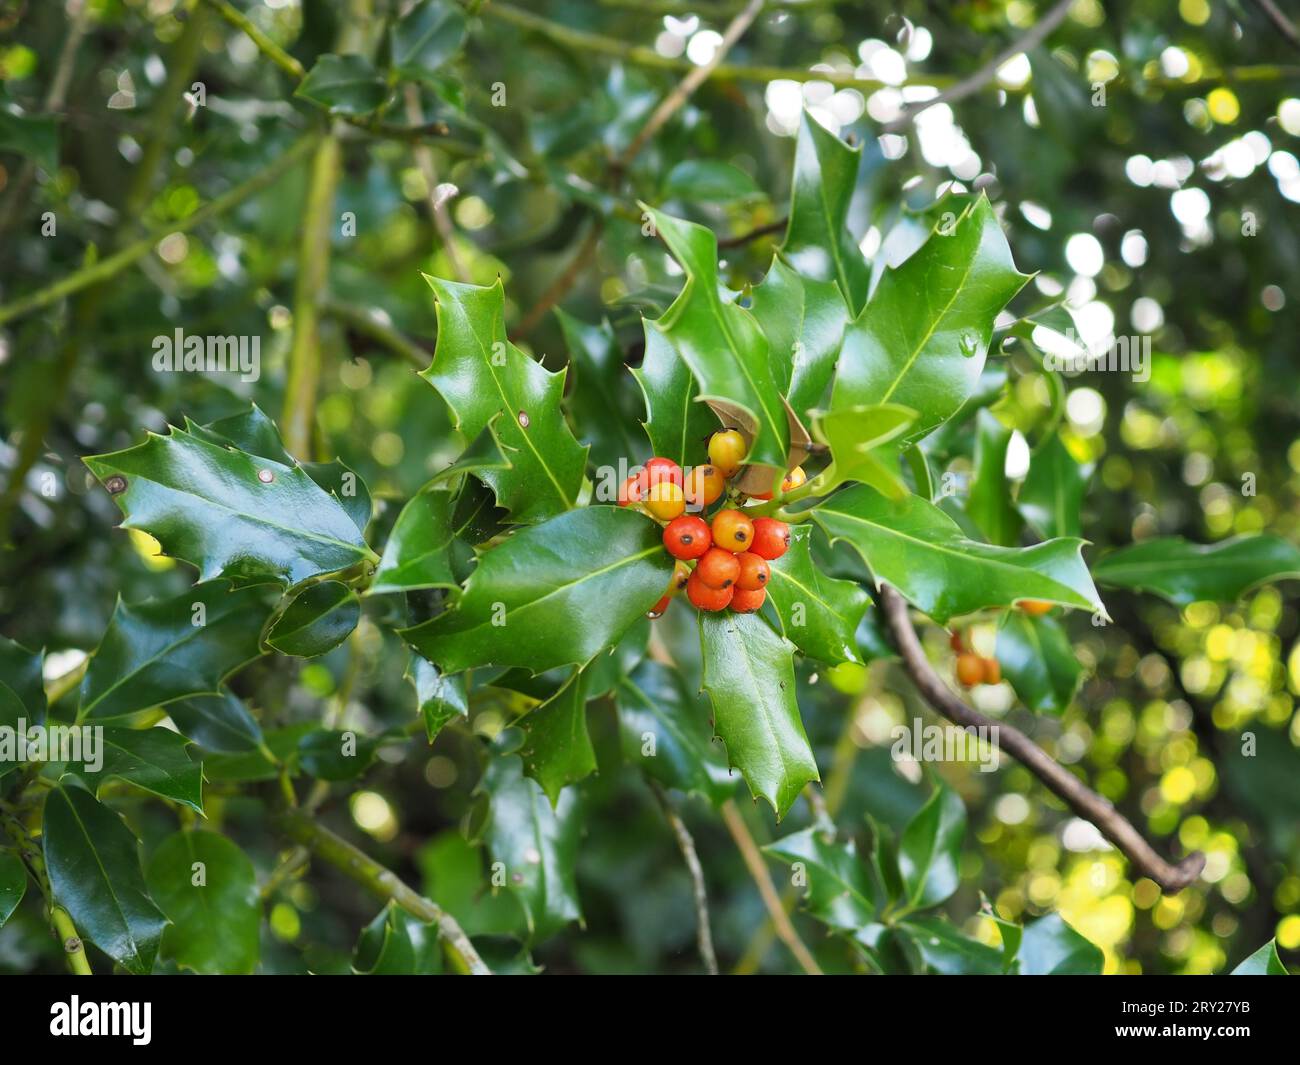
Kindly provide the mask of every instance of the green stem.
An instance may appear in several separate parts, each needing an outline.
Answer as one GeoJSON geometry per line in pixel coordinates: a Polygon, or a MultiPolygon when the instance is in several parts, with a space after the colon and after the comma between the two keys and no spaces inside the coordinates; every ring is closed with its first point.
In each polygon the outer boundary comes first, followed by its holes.
{"type": "Polygon", "coordinates": [[[68,965],[74,975],[93,975],[84,949],[84,945],[69,914],[60,905],[51,907],[50,914],[51,922],[65,952],[68,965]]]}
{"type": "Polygon", "coordinates": [[[250,38],[259,51],[289,76],[300,81],[305,75],[305,71],[301,64],[267,36],[262,30],[245,15],[225,0],[202,0],[232,26],[240,30],[250,38]]]}

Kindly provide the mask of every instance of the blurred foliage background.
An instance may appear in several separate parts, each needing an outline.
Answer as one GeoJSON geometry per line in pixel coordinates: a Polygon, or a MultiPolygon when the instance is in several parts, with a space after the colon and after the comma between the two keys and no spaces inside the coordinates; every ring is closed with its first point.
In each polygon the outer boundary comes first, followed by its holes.
{"type": "MultiPolygon", "coordinates": [[[[666,256],[642,239],[638,198],[713,227],[726,244],[731,285],[762,278],[786,204],[794,133],[803,110],[866,148],[850,225],[869,257],[953,182],[990,192],[1038,303],[1068,295],[1084,336],[1151,335],[1150,381],[1096,372],[1069,381],[1069,446],[1096,465],[1083,531],[1098,549],[1160,534],[1205,541],[1266,528],[1300,538],[1300,378],[1293,350],[1299,324],[1300,50],[1248,0],[1077,0],[1045,45],[1001,67],[992,83],[889,134],[900,108],[972,73],[1047,14],[1043,1],[772,2],[703,87],[621,173],[612,165],[658,102],[692,65],[708,61],[735,6],[728,0],[600,0],[474,4],[465,47],[434,77],[403,91],[384,128],[344,124],[329,256],[314,258],[304,237],[305,166],[192,228],[180,223],[280,158],[321,113],[215,6],[170,0],[0,1],[0,301],[5,307],[147,235],[151,251],[104,283],[5,322],[0,333],[1,629],[27,646],[46,646],[56,673],[97,644],[119,592],[128,602],[181,591],[193,574],[155,555],[148,537],[114,531],[119,515],[79,462],[188,417],[207,423],[252,399],[275,417],[283,410],[298,277],[327,263],[314,458],[337,456],[359,471],[380,503],[374,530],[461,448],[440,398],[413,372],[432,352],[433,304],[420,271],[486,283],[502,276],[519,342],[553,368],[569,357],[551,302],[589,323],[608,316],[631,366],[640,360],[640,315],[666,305],[679,285],[666,256]],[[262,337],[261,379],[153,372],[153,338],[177,330],[262,337]],[[412,136],[399,127],[445,122],[446,135],[412,136]]],[[[1172,899],[1138,879],[1019,767],[936,766],[970,810],[961,889],[945,909],[965,930],[996,943],[992,923],[977,915],[982,892],[1011,920],[1055,910],[1106,951],[1108,972],[1197,973],[1226,970],[1274,934],[1287,964],[1300,965],[1300,619],[1292,583],[1227,606],[1172,607],[1112,592],[1112,627],[1072,617],[1076,651],[1093,672],[1062,719],[1032,719],[1001,685],[975,694],[982,709],[1028,726],[1058,759],[1080,770],[1166,851],[1178,840],[1209,855],[1205,881],[1172,899]],[[1242,758],[1242,733],[1254,735],[1259,756],[1242,758]]],[[[509,721],[511,706],[480,706],[469,729],[386,749],[359,791],[337,786],[326,816],[455,914],[471,934],[502,937],[497,958],[559,972],[696,971],[691,884],[661,810],[636,774],[620,773],[614,727],[592,715],[603,772],[580,789],[587,813],[576,873],[585,919],[516,956],[519,913],[511,897],[486,892],[483,854],[466,840],[481,812],[479,744],[509,721]]],[[[927,714],[892,664],[879,662],[814,678],[801,705],[837,821],[861,834],[866,814],[899,828],[927,794],[919,766],[890,759],[891,727],[927,714]]],[[[364,621],[357,638],[319,661],[258,663],[237,682],[265,722],[314,720],[328,707],[367,732],[413,717],[398,641],[364,621]]],[[[338,969],[377,907],[354,886],[325,872],[281,884],[268,896],[265,970],[338,969]]],[[[731,838],[703,801],[682,805],[702,859],[721,961],[742,971],[791,969],[731,838]]],[[[375,51],[398,0],[236,0],[234,7],[307,69],[322,51],[375,51]]],[[[211,809],[268,874],[278,859],[255,793],[213,781],[211,809]]],[[[0,934],[0,970],[56,970],[60,963],[40,920],[12,921],[0,934]]],[[[1050,416],[1045,379],[1025,371],[997,414],[1026,433],[1050,416]]],[[[854,959],[810,922],[800,927],[826,969],[852,969],[854,959]]],[[[123,798],[149,845],[174,827],[168,811],[123,798]]],[[[689,656],[683,611],[660,622],[667,645],[689,656]]],[[[575,408],[575,431],[585,443],[612,429],[575,408]]],[[[760,842],[775,834],[769,810],[744,807],[760,842]]],[[[641,399],[626,374],[617,400],[634,417],[641,399]]],[[[786,828],[809,823],[801,802],[786,828]]]]}

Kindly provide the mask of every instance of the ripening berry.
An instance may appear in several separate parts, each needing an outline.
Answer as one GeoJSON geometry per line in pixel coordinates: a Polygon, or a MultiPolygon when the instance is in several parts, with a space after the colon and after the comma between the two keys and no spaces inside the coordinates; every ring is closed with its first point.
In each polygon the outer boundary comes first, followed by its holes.
{"type": "Polygon", "coordinates": [[[1053,608],[1054,604],[1048,601],[1027,599],[1019,601],[1018,606],[1021,611],[1032,616],[1042,615],[1047,613],[1053,608]]]}
{"type": "Polygon", "coordinates": [[[682,515],[673,519],[665,528],[663,534],[663,542],[670,555],[679,560],[699,559],[711,546],[712,542],[711,532],[707,523],[697,516],[682,515]]]}
{"type": "Polygon", "coordinates": [[[755,525],[749,518],[739,511],[732,509],[723,509],[714,516],[711,527],[714,545],[732,552],[750,550],[754,539],[755,525]]]}
{"type": "Polygon", "coordinates": [[[669,482],[675,484],[679,487],[683,485],[683,472],[680,466],[670,459],[661,457],[653,457],[646,462],[644,474],[645,482],[649,487],[664,482],[669,482]]]}
{"type": "Polygon", "coordinates": [[[671,597],[676,595],[685,589],[692,572],[691,568],[683,561],[678,560],[675,564],[674,570],[669,585],[667,594],[671,597]]]}
{"type": "Polygon", "coordinates": [[[739,573],[736,579],[736,588],[740,591],[752,592],[761,590],[766,587],[770,574],[770,569],[767,561],[752,552],[743,552],[735,556],[739,563],[739,573]]]}
{"type": "Polygon", "coordinates": [[[725,479],[720,470],[711,465],[694,466],[685,478],[684,493],[688,504],[697,508],[707,507],[720,498],[725,488],[725,479]]]}
{"type": "Polygon", "coordinates": [[[730,605],[732,610],[741,613],[753,612],[759,610],[765,601],[766,590],[761,588],[756,590],[743,590],[737,589],[734,593],[730,605]]]}
{"type": "MultiPolygon", "coordinates": [[[[770,561],[779,558],[788,550],[791,540],[789,525],[773,518],[762,517],[753,521],[753,531],[752,546],[748,549],[762,558],[770,561]]],[[[715,518],[714,537],[716,542],[718,538],[715,518]]]]}
{"type": "Polygon", "coordinates": [[[669,521],[683,514],[685,507],[685,502],[682,487],[669,481],[662,481],[650,486],[646,493],[644,502],[648,511],[658,519],[669,521]]]}
{"type": "Polygon", "coordinates": [[[641,501],[644,496],[646,484],[644,480],[644,473],[629,476],[620,486],[618,496],[618,506],[625,506],[641,501]]]}
{"type": "Polygon", "coordinates": [[[708,586],[715,589],[728,588],[735,582],[740,573],[741,566],[737,556],[725,550],[714,547],[708,550],[697,564],[694,576],[708,586]]]}
{"type": "Polygon", "coordinates": [[[712,588],[700,580],[698,574],[693,574],[687,583],[687,596],[691,603],[699,609],[712,612],[724,609],[731,603],[733,596],[733,587],[717,589],[712,588]]]}
{"type": "Polygon", "coordinates": [[[721,471],[724,477],[731,478],[739,469],[747,450],[743,436],[737,430],[727,429],[716,433],[710,438],[708,446],[708,455],[711,463],[721,471]]]}
{"type": "Polygon", "coordinates": [[[671,601],[671,595],[664,595],[647,613],[647,617],[653,620],[661,617],[668,607],[671,601]]]}
{"type": "Polygon", "coordinates": [[[961,652],[965,649],[962,635],[960,631],[954,630],[950,636],[950,647],[955,652],[961,652]]]}
{"type": "Polygon", "coordinates": [[[805,472],[801,466],[797,466],[787,474],[782,483],[782,492],[787,493],[804,484],[807,479],[805,472]]]}
{"type": "Polygon", "coordinates": [[[978,656],[972,653],[965,652],[958,655],[955,669],[957,678],[962,685],[970,687],[982,682],[985,675],[984,661],[978,656]]]}
{"type": "Polygon", "coordinates": [[[1001,679],[1001,671],[999,661],[995,658],[986,658],[982,660],[982,679],[985,684],[994,685],[1000,683],[1001,679]]]}

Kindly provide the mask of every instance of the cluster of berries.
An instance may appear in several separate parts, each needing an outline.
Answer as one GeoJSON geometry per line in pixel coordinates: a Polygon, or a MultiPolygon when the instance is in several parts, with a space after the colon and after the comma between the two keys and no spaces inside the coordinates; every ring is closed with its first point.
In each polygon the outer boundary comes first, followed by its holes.
{"type": "MultiPolygon", "coordinates": [[[[619,506],[638,506],[665,524],[663,544],[677,562],[667,593],[651,608],[650,617],[660,617],[676,594],[685,589],[689,601],[700,610],[719,611],[728,607],[738,612],[755,612],[764,604],[770,572],[769,562],[782,556],[791,544],[788,524],[769,517],[751,518],[741,511],[727,506],[716,511],[710,520],[685,512],[688,504],[700,512],[719,500],[726,489],[726,481],[740,469],[745,452],[744,438],[734,429],[713,434],[709,444],[710,465],[696,466],[686,475],[674,461],[660,457],[651,458],[640,473],[628,478],[619,491],[619,506]]],[[[803,482],[802,469],[787,474],[787,492],[796,473],[803,482]]]]}
{"type": "MultiPolygon", "coordinates": [[[[957,654],[955,665],[955,673],[958,681],[967,688],[982,684],[997,685],[1001,680],[1000,663],[994,658],[984,658],[967,647],[962,634],[955,631],[950,636],[950,645],[957,654]]],[[[1037,600],[1022,600],[1017,605],[1022,612],[1035,616],[1045,614],[1053,608],[1052,602],[1037,600]]]]}

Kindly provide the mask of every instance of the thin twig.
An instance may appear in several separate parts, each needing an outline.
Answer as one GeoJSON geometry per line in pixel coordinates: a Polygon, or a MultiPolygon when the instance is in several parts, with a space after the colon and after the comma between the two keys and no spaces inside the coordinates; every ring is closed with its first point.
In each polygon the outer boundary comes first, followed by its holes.
{"type": "Polygon", "coordinates": [[[1064,21],[1074,0],[1060,0],[1027,32],[997,53],[992,59],[977,70],[931,98],[908,106],[899,117],[883,126],[884,132],[896,133],[910,125],[920,113],[938,104],[955,102],[980,91],[996,77],[998,69],[1011,59],[1038,46],[1064,21]]]}
{"type": "Polygon", "coordinates": [[[721,806],[721,814],[759,891],[760,895],[778,935],[790,950],[805,972],[811,975],[823,975],[815,959],[800,938],[783,906],[769,875],[760,850],[734,801],[729,799],[721,806]]]}
{"type": "Polygon", "coordinates": [[[292,78],[299,81],[305,76],[305,71],[301,64],[267,36],[258,26],[226,0],[203,0],[231,25],[246,34],[262,54],[292,78]]]}
{"type": "MultiPolygon", "coordinates": [[[[428,145],[422,142],[416,142],[413,148],[413,154],[425,182],[431,219],[445,250],[454,275],[459,282],[468,282],[469,276],[456,248],[454,227],[446,205],[446,198],[439,195],[437,171],[432,151],[428,145]]],[[[409,83],[405,90],[405,106],[408,120],[417,125],[424,123],[418,86],[409,83]]]]}
{"type": "Polygon", "coordinates": [[[717,246],[720,250],[739,247],[766,236],[778,233],[784,230],[788,222],[787,218],[782,218],[755,228],[747,232],[735,236],[725,237],[719,237],[717,246]]]}
{"type": "Polygon", "coordinates": [[[697,923],[697,940],[699,953],[709,975],[719,975],[719,969],[711,934],[707,890],[702,868],[692,835],[679,814],[675,810],[661,785],[647,776],[646,782],[661,808],[675,836],[693,884],[697,923]]]}
{"type": "Polygon", "coordinates": [[[343,324],[393,352],[418,370],[425,370],[431,362],[431,353],[420,346],[379,316],[375,310],[344,302],[332,297],[327,297],[322,306],[323,312],[337,319],[343,324]]]}
{"type": "Polygon", "coordinates": [[[1276,5],[1272,0],[1255,0],[1257,5],[1278,30],[1292,46],[1300,48],[1300,32],[1290,20],[1276,5]]]}
{"type": "Polygon", "coordinates": [[[1051,758],[1045,751],[1017,729],[983,715],[966,704],[949,689],[930,666],[909,617],[907,603],[897,591],[882,582],[878,591],[884,618],[908,674],[926,701],[939,713],[960,727],[987,728],[997,746],[1016,758],[1082,818],[1092,823],[1141,873],[1156,882],[1166,894],[1176,893],[1197,879],[1205,865],[1205,855],[1195,850],[1174,866],[1161,857],[1123,815],[1110,802],[1090,789],[1078,778],[1051,758]]]}
{"type": "Polygon", "coordinates": [[[476,975],[492,975],[490,970],[456,920],[434,902],[417,893],[392,872],[353,845],[299,812],[289,811],[279,816],[278,825],[284,833],[379,897],[389,900],[419,919],[436,925],[450,951],[469,974],[476,975]]]}
{"type": "Polygon", "coordinates": [[[538,300],[509,334],[511,341],[526,337],[540,322],[550,310],[566,296],[591,260],[595,257],[604,225],[603,219],[597,217],[592,222],[586,238],[562,274],[546,289],[538,300]]]}

